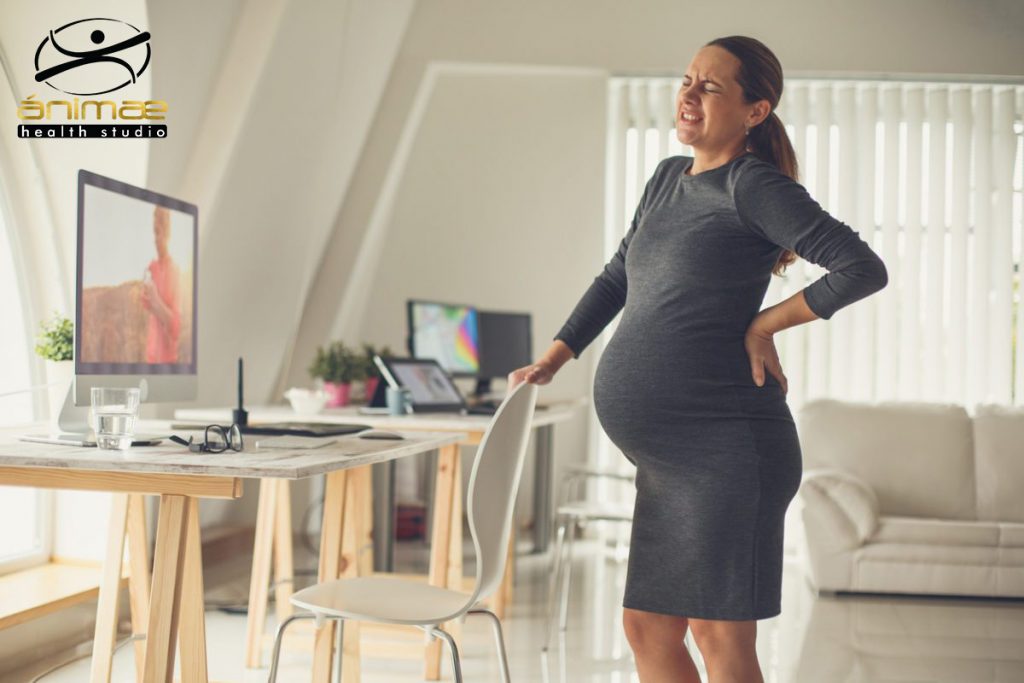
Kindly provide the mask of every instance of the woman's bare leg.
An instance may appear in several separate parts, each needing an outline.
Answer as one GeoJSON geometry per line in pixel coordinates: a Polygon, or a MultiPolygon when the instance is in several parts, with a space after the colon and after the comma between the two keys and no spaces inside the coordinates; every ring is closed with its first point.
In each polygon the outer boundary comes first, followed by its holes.
{"type": "Polygon", "coordinates": [[[708,620],[689,618],[689,624],[708,671],[708,683],[763,683],[764,679],[760,669],[756,651],[756,620],[741,621],[733,620],[708,620]]]}
{"type": "Polygon", "coordinates": [[[623,619],[624,630],[634,654],[641,683],[701,683],[699,673],[684,643],[688,622],[687,618],[624,608],[623,619]]]}

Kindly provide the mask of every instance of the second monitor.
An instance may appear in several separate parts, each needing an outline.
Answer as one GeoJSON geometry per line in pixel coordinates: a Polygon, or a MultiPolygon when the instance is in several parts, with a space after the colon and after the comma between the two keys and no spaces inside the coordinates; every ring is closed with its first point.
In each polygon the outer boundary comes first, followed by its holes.
{"type": "Polygon", "coordinates": [[[488,311],[478,311],[478,332],[480,343],[480,364],[476,393],[479,397],[490,392],[490,382],[492,378],[504,378],[513,371],[532,363],[532,333],[531,316],[527,313],[488,311]]]}
{"type": "Polygon", "coordinates": [[[511,372],[532,362],[532,337],[531,316],[527,313],[491,311],[484,311],[468,305],[409,299],[407,303],[408,351],[413,358],[434,358],[451,376],[477,377],[477,385],[474,394],[479,398],[490,392],[491,378],[504,378],[511,372]]]}

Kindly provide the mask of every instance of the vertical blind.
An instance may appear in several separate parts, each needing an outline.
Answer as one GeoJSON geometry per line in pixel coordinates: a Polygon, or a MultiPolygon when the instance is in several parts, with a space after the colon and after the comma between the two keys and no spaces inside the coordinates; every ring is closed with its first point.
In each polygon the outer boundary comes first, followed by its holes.
{"type": "MultiPolygon", "coordinates": [[[[797,154],[801,183],[829,213],[848,224],[883,258],[889,273],[888,287],[835,313],[829,321],[818,320],[779,332],[775,340],[789,385],[787,400],[794,413],[808,400],[824,396],[857,401],[908,400],[958,403],[971,411],[977,402],[1024,405],[1024,303],[1021,296],[1022,190],[1024,168],[1024,85],[1011,84],[846,80],[788,78],[777,110],[797,154]]],[[[694,153],[676,139],[674,120],[678,78],[620,77],[609,81],[605,251],[609,259],[621,241],[645,184],[659,161],[667,156],[694,153]]],[[[773,276],[763,304],[764,308],[790,297],[826,272],[800,258],[780,276],[773,276]]],[[[607,462],[609,445],[596,426],[599,461],[607,462]]],[[[595,342],[598,354],[614,331],[615,320],[595,342]]]]}
{"type": "MultiPolygon", "coordinates": [[[[827,211],[848,224],[881,255],[888,268],[891,282],[884,290],[837,312],[830,321],[817,321],[781,332],[776,340],[789,381],[791,407],[820,395],[855,400],[933,400],[971,405],[980,401],[1024,405],[1024,344],[1016,342],[1024,328],[1019,282],[1021,264],[1024,86],[938,83],[790,80],[777,110],[796,150],[801,172],[799,180],[827,211]]],[[[675,137],[673,106],[678,79],[618,78],[610,81],[609,153],[605,247],[609,258],[619,244],[644,186],[659,161],[668,155],[693,153],[675,137]]],[[[764,306],[786,299],[826,271],[801,259],[773,279],[764,306]]]]}

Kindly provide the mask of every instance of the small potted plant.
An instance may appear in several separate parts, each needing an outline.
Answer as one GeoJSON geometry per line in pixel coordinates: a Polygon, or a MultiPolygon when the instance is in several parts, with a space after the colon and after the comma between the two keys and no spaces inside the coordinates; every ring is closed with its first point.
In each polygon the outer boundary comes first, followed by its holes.
{"type": "Polygon", "coordinates": [[[35,352],[46,361],[46,374],[49,387],[48,391],[50,419],[55,422],[58,418],[74,377],[73,348],[73,324],[71,320],[55,312],[51,318],[40,325],[40,330],[35,348],[35,352]]]}
{"type": "Polygon", "coordinates": [[[367,343],[363,343],[361,360],[363,364],[364,372],[364,391],[366,402],[370,402],[374,394],[381,379],[380,372],[373,359],[376,354],[382,357],[388,357],[392,355],[392,352],[388,346],[384,346],[378,350],[374,345],[367,343]]]}
{"type": "Polygon", "coordinates": [[[322,381],[324,390],[328,396],[326,407],[340,407],[348,405],[351,393],[352,382],[363,378],[363,365],[358,355],[341,341],[335,341],[324,347],[319,347],[313,362],[308,369],[311,376],[322,381]]]}

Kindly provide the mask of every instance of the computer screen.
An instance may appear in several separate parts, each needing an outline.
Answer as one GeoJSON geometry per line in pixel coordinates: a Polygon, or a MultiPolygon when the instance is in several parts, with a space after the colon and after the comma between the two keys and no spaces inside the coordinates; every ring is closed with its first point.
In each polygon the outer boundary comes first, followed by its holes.
{"type": "Polygon", "coordinates": [[[472,306],[410,299],[407,303],[407,318],[409,334],[409,353],[415,358],[428,358],[436,360],[444,370],[453,375],[466,376],[475,376],[479,369],[479,344],[476,309],[472,306]]]}
{"type": "Polygon", "coordinates": [[[480,365],[478,375],[482,378],[504,378],[512,371],[532,363],[532,327],[530,314],[479,310],[478,315],[478,328],[480,344],[480,365]]]}
{"type": "Polygon", "coordinates": [[[88,403],[88,386],[144,386],[151,401],[194,397],[197,366],[197,268],[198,212],[195,205],[86,171],[80,171],[78,202],[78,247],[75,343],[76,403],[88,403]]]}
{"type": "Polygon", "coordinates": [[[413,405],[422,409],[440,405],[456,407],[463,405],[463,399],[457,388],[436,361],[409,359],[389,359],[386,363],[387,368],[399,385],[410,390],[413,405]]]}

